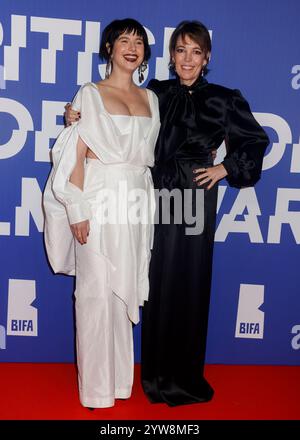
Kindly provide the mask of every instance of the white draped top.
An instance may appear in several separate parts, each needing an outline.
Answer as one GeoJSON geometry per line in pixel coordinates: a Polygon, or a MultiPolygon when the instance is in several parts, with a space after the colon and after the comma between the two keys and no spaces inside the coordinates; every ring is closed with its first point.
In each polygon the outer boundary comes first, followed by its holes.
{"type": "MultiPolygon", "coordinates": [[[[94,214],[93,191],[85,185],[83,191],[68,181],[76,163],[76,149],[79,136],[99,159],[94,160],[99,168],[99,186],[117,189],[119,179],[125,179],[131,188],[138,186],[149,192],[154,192],[149,167],[154,165],[154,150],[160,126],[158,101],[155,94],[147,88],[151,117],[118,115],[111,115],[105,108],[98,87],[93,83],[88,83],[80,88],[72,104],[73,108],[81,112],[81,119],[62,131],[52,149],[53,166],[44,193],[45,223],[45,242],[49,261],[54,271],[75,276],[75,264],[74,241],[69,225],[88,219],[93,219],[94,214]]],[[[142,226],[142,233],[134,234],[128,230],[128,237],[124,237],[124,227],[115,225],[112,227],[103,228],[100,249],[108,260],[112,268],[112,289],[128,304],[128,312],[133,322],[138,322],[138,307],[148,297],[148,266],[151,231],[152,225],[142,226]],[[138,255],[142,267],[135,268],[127,264],[129,260],[135,261],[138,255]],[[128,271],[126,286],[119,286],[118,280],[128,271]],[[140,237],[137,242],[124,245],[132,235],[140,237]],[[123,249],[122,256],[114,249],[123,249]],[[110,234],[113,229],[113,238],[110,234]]],[[[152,212],[154,208],[153,193],[149,198],[152,212]]]]}

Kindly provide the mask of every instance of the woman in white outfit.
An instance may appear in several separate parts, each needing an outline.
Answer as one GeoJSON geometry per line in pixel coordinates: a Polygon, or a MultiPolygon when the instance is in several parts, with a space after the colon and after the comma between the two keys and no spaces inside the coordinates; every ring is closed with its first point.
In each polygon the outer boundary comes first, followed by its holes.
{"type": "Polygon", "coordinates": [[[75,304],[76,318],[76,335],[79,394],[82,405],[91,408],[109,407],[114,405],[115,399],[131,397],[134,367],[132,325],[139,321],[139,307],[148,297],[148,271],[152,234],[152,217],[154,210],[153,186],[149,167],[154,165],[154,149],[160,127],[158,101],[154,93],[136,86],[133,81],[133,74],[137,68],[141,77],[151,53],[146,33],[141,24],[131,19],[113,21],[103,32],[99,55],[107,61],[107,72],[106,79],[97,83],[88,83],[81,87],[72,104],[73,108],[81,109],[81,119],[63,130],[52,150],[53,166],[44,194],[45,222],[45,241],[49,260],[54,271],[76,276],[75,304]]]}

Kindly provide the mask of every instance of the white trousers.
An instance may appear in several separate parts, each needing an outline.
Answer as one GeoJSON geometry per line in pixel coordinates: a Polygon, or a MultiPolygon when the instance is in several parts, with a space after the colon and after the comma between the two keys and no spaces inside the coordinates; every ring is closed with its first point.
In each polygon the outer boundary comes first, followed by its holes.
{"type": "Polygon", "coordinates": [[[109,285],[109,269],[107,260],[99,253],[99,226],[93,220],[89,223],[91,228],[87,244],[81,245],[76,241],[76,284],[75,297],[77,357],[79,392],[80,400],[83,406],[97,408],[112,407],[116,398],[130,398],[133,382],[133,370],[134,366],[133,347],[133,334],[132,323],[128,317],[125,304],[118,296],[114,294],[109,285]]]}

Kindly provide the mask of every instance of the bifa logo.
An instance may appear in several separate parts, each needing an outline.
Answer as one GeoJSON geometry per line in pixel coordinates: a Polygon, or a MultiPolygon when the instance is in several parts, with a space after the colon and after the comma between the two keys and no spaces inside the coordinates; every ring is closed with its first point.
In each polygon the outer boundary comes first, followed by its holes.
{"type": "Polygon", "coordinates": [[[264,285],[242,284],[240,286],[239,298],[235,336],[237,338],[245,338],[262,339],[264,334],[264,312],[259,309],[264,301],[264,285]]]}
{"type": "Polygon", "coordinates": [[[9,282],[8,303],[7,322],[7,335],[22,336],[37,336],[38,333],[37,328],[37,308],[31,305],[36,297],[36,288],[34,280],[24,280],[10,279],[9,282]]]}

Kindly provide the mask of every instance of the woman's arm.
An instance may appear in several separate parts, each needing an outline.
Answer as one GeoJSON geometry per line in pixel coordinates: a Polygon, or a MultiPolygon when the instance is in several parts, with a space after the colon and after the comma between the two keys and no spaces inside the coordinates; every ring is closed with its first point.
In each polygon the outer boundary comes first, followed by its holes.
{"type": "Polygon", "coordinates": [[[76,164],[69,179],[70,182],[78,187],[82,190],[83,190],[84,178],[84,164],[87,151],[88,148],[81,138],[79,136],[77,144],[77,159],[76,164]]]}
{"type": "Polygon", "coordinates": [[[260,179],[262,168],[264,153],[269,143],[269,139],[266,133],[255,119],[252,113],[248,103],[238,90],[234,90],[231,98],[228,103],[228,114],[226,132],[226,140],[227,154],[223,161],[223,165],[228,174],[227,179],[230,185],[238,188],[252,186],[260,179]]]}
{"type": "Polygon", "coordinates": [[[227,154],[222,163],[213,167],[206,169],[202,168],[193,171],[200,174],[194,179],[200,185],[205,183],[211,181],[207,189],[209,189],[219,180],[226,177],[230,185],[238,188],[252,186],[259,180],[261,173],[264,154],[269,142],[268,136],[253,116],[248,103],[238,90],[234,90],[228,102],[226,129],[226,138],[227,154]]]}
{"type": "MultiPolygon", "coordinates": [[[[69,181],[83,191],[84,185],[84,166],[87,150],[88,148],[81,138],[79,136],[77,144],[77,159],[76,164],[69,179],[69,181]]],[[[84,244],[87,242],[87,238],[89,234],[90,227],[89,220],[84,220],[84,221],[70,225],[72,232],[74,236],[80,244],[84,244]]]]}

